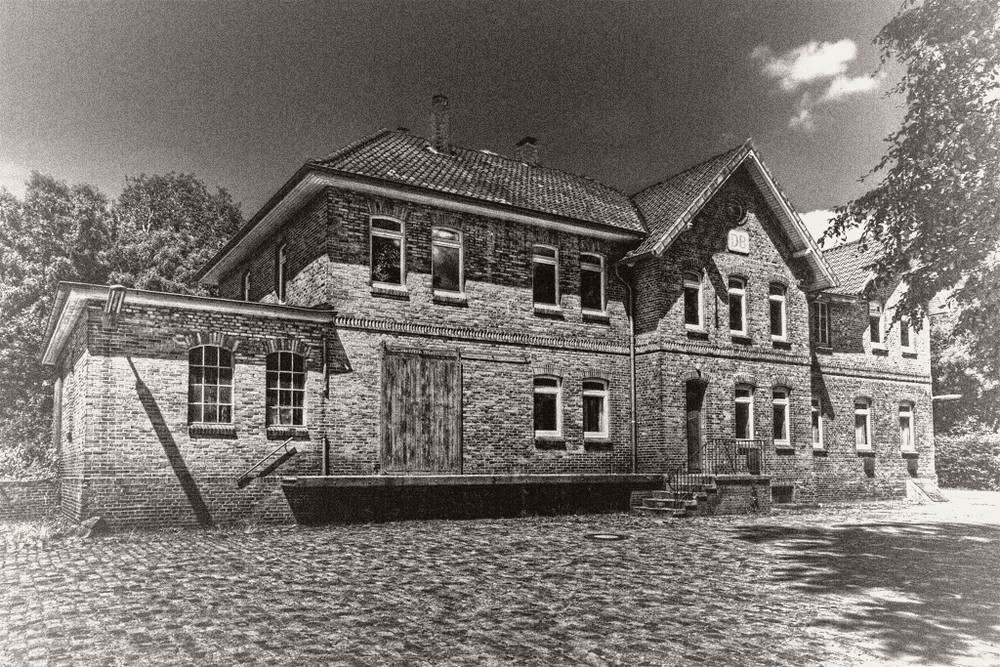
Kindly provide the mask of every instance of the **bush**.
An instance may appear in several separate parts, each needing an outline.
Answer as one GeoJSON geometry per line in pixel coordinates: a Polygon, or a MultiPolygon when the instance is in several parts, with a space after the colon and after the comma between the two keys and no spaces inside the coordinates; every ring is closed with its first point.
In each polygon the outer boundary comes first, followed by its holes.
{"type": "Polygon", "coordinates": [[[940,486],[945,487],[1000,491],[1000,434],[996,433],[980,432],[957,435],[936,436],[935,441],[936,456],[935,463],[940,486]]]}

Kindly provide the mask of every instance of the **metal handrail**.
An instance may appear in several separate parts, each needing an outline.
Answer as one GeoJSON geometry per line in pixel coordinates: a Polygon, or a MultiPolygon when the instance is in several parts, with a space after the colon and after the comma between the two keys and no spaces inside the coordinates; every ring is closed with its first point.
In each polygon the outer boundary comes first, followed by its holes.
{"type": "Polygon", "coordinates": [[[714,438],[704,441],[695,454],[688,454],[686,461],[668,470],[666,477],[667,488],[672,492],[676,501],[691,493],[693,487],[707,484],[713,476],[723,474],[745,474],[756,476],[764,474],[766,469],[766,440],[761,439],[714,438]],[[698,466],[696,470],[690,470],[694,466],[698,466]]]}
{"type": "Polygon", "coordinates": [[[237,478],[237,486],[245,486],[253,476],[252,473],[281,449],[285,449],[283,456],[290,456],[296,453],[294,446],[290,452],[288,446],[294,438],[294,436],[288,438],[283,442],[259,460],[237,478]]]}

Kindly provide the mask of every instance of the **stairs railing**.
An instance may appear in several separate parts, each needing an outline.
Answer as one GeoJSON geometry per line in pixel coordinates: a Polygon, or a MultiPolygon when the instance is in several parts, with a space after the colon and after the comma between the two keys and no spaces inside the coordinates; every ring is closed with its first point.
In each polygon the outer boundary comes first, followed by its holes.
{"type": "Polygon", "coordinates": [[[708,485],[715,476],[726,474],[744,474],[757,476],[765,473],[766,460],[765,453],[766,439],[713,438],[706,440],[696,452],[690,454],[685,462],[668,470],[666,477],[667,489],[672,492],[675,500],[681,500],[698,487],[708,485]]]}
{"type": "Polygon", "coordinates": [[[237,478],[236,484],[238,488],[246,488],[254,478],[263,478],[270,474],[286,461],[297,453],[296,447],[288,447],[293,438],[290,437],[259,460],[237,478]],[[265,467],[255,474],[254,472],[281,450],[285,451],[265,467]]]}

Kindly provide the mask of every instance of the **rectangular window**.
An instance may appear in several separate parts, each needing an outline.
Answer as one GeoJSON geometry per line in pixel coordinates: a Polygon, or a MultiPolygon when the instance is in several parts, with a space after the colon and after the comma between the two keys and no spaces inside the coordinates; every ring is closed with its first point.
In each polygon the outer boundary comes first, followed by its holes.
{"type": "Polygon", "coordinates": [[[884,347],[883,318],[884,312],[882,306],[875,302],[869,302],[869,336],[873,347],[884,347]]]}
{"type": "Polygon", "coordinates": [[[735,389],[735,404],[734,408],[735,420],[735,437],[738,439],[753,439],[754,435],[753,422],[753,389],[748,385],[737,385],[735,389]]]}
{"type": "Polygon", "coordinates": [[[790,442],[789,429],[789,394],[787,389],[774,389],[773,394],[773,436],[776,446],[789,446],[790,442]]]}
{"type": "Polygon", "coordinates": [[[702,292],[702,283],[701,278],[697,273],[690,272],[684,274],[684,318],[686,327],[692,329],[703,329],[702,292]]]}
{"type": "Polygon", "coordinates": [[[559,302],[558,283],[558,250],[550,246],[535,245],[533,251],[532,263],[533,269],[533,299],[535,304],[546,306],[558,306],[559,302]]]}
{"type": "Polygon", "coordinates": [[[394,286],[400,286],[404,285],[405,267],[405,261],[403,227],[401,222],[385,218],[371,218],[371,279],[373,283],[394,286]]]}
{"type": "Polygon", "coordinates": [[[583,381],[583,425],[585,438],[606,438],[608,434],[608,397],[607,382],[596,380],[583,381]]]}
{"type": "Polygon", "coordinates": [[[783,340],[787,339],[787,333],[786,290],[784,286],[779,284],[772,284],[770,287],[769,302],[770,312],[770,326],[772,339],[783,340]]]}
{"type": "Polygon", "coordinates": [[[871,417],[870,403],[866,400],[859,400],[855,402],[854,416],[855,414],[855,439],[857,449],[864,450],[871,450],[872,446],[871,417]]]}
{"type": "Polygon", "coordinates": [[[459,293],[464,292],[464,253],[461,233],[450,229],[433,229],[432,234],[432,286],[435,291],[459,293]]]}
{"type": "Polygon", "coordinates": [[[913,428],[913,406],[908,403],[899,404],[899,422],[900,444],[901,450],[909,452],[915,451],[915,444],[913,428]]]}
{"type": "Polygon", "coordinates": [[[812,444],[814,449],[824,449],[823,422],[821,404],[821,399],[817,396],[813,396],[811,400],[811,428],[812,444]]]}
{"type": "Polygon", "coordinates": [[[269,353],[266,360],[266,401],[268,426],[300,426],[304,425],[305,393],[305,378],[304,359],[302,355],[285,351],[269,353]]]}
{"type": "Polygon", "coordinates": [[[189,424],[202,423],[231,423],[233,402],[233,378],[232,355],[229,350],[215,346],[206,345],[193,348],[189,351],[189,379],[188,420],[189,424]]]}
{"type": "Polygon", "coordinates": [[[734,278],[730,278],[728,284],[729,310],[729,317],[731,333],[742,335],[746,335],[747,331],[746,314],[746,300],[745,283],[742,279],[734,278]]]}
{"type": "Polygon", "coordinates": [[[536,437],[561,437],[561,382],[558,378],[546,377],[535,377],[534,382],[534,429],[536,437]]]}
{"type": "Polygon", "coordinates": [[[830,345],[829,311],[829,305],[825,302],[814,301],[810,305],[810,332],[813,341],[822,345],[830,345]]]}
{"type": "Polygon", "coordinates": [[[284,303],[286,298],[287,276],[287,265],[286,244],[281,244],[277,250],[275,260],[275,284],[276,296],[279,303],[284,303]]]}
{"type": "Polygon", "coordinates": [[[242,289],[243,293],[243,301],[250,301],[251,289],[251,274],[248,269],[243,276],[243,285],[242,289]]]}
{"type": "Polygon", "coordinates": [[[899,326],[900,346],[903,351],[913,351],[913,346],[911,332],[910,322],[908,318],[904,317],[900,320],[899,326]]]}
{"type": "Polygon", "coordinates": [[[589,253],[582,253],[580,260],[580,286],[581,308],[588,311],[605,312],[605,291],[604,258],[600,255],[589,253]]]}

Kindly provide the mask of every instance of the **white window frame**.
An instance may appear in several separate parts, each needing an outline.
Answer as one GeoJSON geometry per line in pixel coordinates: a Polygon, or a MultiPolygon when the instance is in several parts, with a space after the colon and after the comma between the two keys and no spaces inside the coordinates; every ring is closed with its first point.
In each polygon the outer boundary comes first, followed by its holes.
{"type": "Polygon", "coordinates": [[[556,246],[545,244],[534,244],[532,250],[532,299],[534,307],[540,309],[557,310],[561,310],[560,302],[561,298],[559,280],[559,250],[556,246]],[[554,285],[555,303],[538,302],[534,300],[534,292],[535,264],[554,265],[554,285]],[[553,251],[555,256],[541,255],[536,250],[540,248],[553,251]]]}
{"type": "Polygon", "coordinates": [[[908,317],[902,316],[899,322],[899,333],[900,349],[904,352],[915,352],[914,333],[908,317]],[[903,335],[904,327],[907,332],[908,338],[908,344],[903,344],[903,335]]]}
{"type": "Polygon", "coordinates": [[[192,425],[213,424],[211,425],[230,425],[234,423],[235,413],[235,356],[232,350],[218,345],[208,344],[193,346],[188,351],[188,371],[187,424],[192,425]],[[216,364],[210,364],[204,361],[205,352],[206,348],[214,348],[216,352],[216,364]],[[216,410],[217,416],[215,420],[204,420],[205,406],[211,406],[216,410]],[[205,401],[205,392],[211,388],[217,392],[217,398],[213,401],[205,401]],[[190,356],[193,350],[199,350],[202,360],[198,363],[192,363],[190,356]],[[196,401],[191,399],[191,391],[192,387],[199,387],[201,399],[196,401]],[[228,408],[229,419],[225,420],[218,418],[218,414],[222,408],[228,408]],[[192,406],[199,406],[200,419],[192,419],[192,406]],[[224,369],[229,369],[229,379],[228,384],[219,377],[224,369]],[[229,401],[223,401],[218,395],[226,388],[229,392],[229,401]],[[205,377],[209,372],[214,370],[217,376],[214,382],[207,381],[205,377]],[[194,381],[193,367],[200,369],[201,381],[194,381]],[[221,358],[222,352],[227,353],[229,360],[229,365],[222,364],[221,358]]]}
{"type": "Polygon", "coordinates": [[[746,290],[747,282],[745,278],[734,276],[730,276],[727,282],[727,294],[729,310],[730,333],[739,336],[747,336],[748,332],[748,326],[747,299],[746,290]],[[735,295],[739,297],[741,309],[741,329],[731,329],[732,311],[732,297],[735,295]],[[740,285],[733,287],[734,282],[740,285]]]}
{"type": "Polygon", "coordinates": [[[820,450],[825,449],[823,427],[822,400],[818,395],[811,396],[811,409],[810,436],[812,440],[812,445],[814,450],[820,450]],[[815,433],[813,430],[813,422],[816,422],[816,428],[815,433]]]}
{"type": "Polygon", "coordinates": [[[854,420],[855,441],[856,449],[860,451],[871,451],[873,448],[872,435],[872,424],[871,403],[870,399],[858,398],[855,399],[854,414],[855,422],[854,420]],[[857,439],[857,420],[859,416],[864,418],[865,422],[865,427],[866,443],[859,443],[857,439]]]}
{"type": "Polygon", "coordinates": [[[787,287],[781,283],[771,283],[769,286],[769,310],[768,315],[770,327],[771,321],[771,314],[770,310],[776,303],[780,309],[781,334],[775,334],[772,326],[771,335],[771,340],[782,342],[788,340],[787,294],[787,287]],[[781,292],[777,294],[773,293],[776,289],[781,292]]]}
{"type": "Polygon", "coordinates": [[[734,437],[743,440],[753,440],[755,435],[754,420],[754,387],[748,384],[736,384],[734,390],[734,437]],[[737,432],[737,426],[735,405],[741,403],[748,404],[748,430],[746,438],[740,438],[737,432]],[[749,393],[745,396],[741,396],[740,392],[745,390],[749,393]]]}
{"type": "Polygon", "coordinates": [[[446,290],[434,288],[433,290],[434,294],[454,296],[464,296],[465,292],[464,259],[464,235],[460,230],[448,227],[433,227],[431,234],[432,256],[431,262],[432,266],[432,286],[433,284],[433,269],[434,265],[433,258],[433,247],[436,246],[446,248],[457,248],[459,257],[458,268],[458,291],[446,290]],[[456,235],[457,239],[445,239],[436,237],[436,232],[445,232],[456,235]]]}
{"type": "MultiPolygon", "coordinates": [[[[606,285],[605,262],[604,256],[597,253],[585,252],[580,254],[581,290],[581,310],[585,313],[604,315],[606,312],[606,285]],[[600,308],[596,309],[583,307],[582,302],[582,276],[586,266],[591,273],[596,269],[600,275],[600,308]]],[[[557,296],[558,294],[558,280],[557,282],[557,296]]],[[[558,266],[557,268],[557,279],[558,277],[558,266]]]]}
{"type": "Polygon", "coordinates": [[[872,348],[882,350],[886,349],[885,333],[885,309],[883,304],[872,300],[869,304],[869,315],[868,338],[872,348]],[[878,336],[877,341],[872,335],[877,331],[872,329],[872,319],[877,315],[877,330],[878,336]]]}
{"type": "Polygon", "coordinates": [[[265,424],[267,428],[304,428],[308,422],[308,403],[307,388],[308,376],[307,359],[303,354],[286,350],[279,350],[265,354],[265,424]],[[302,396],[301,416],[302,414],[301,424],[294,424],[294,417],[291,423],[280,422],[280,408],[287,407],[294,409],[293,405],[283,406],[280,400],[280,394],[283,390],[294,394],[298,394],[302,396]],[[293,371],[281,371],[281,359],[283,355],[288,355],[292,360],[294,369],[294,358],[298,357],[301,361],[302,367],[301,375],[302,385],[301,389],[294,388],[294,377],[297,373],[293,371]],[[279,385],[283,372],[291,375],[293,379],[292,387],[284,388],[279,385]],[[267,368],[272,356],[277,360],[277,370],[271,370],[267,368]],[[272,420],[272,407],[276,407],[279,415],[278,420],[272,420]],[[275,378],[275,384],[273,388],[269,386],[271,377],[275,378]],[[276,402],[271,404],[272,396],[274,396],[276,402]]]}
{"type": "Polygon", "coordinates": [[[830,313],[829,304],[825,301],[813,301],[810,305],[810,327],[814,342],[820,345],[828,346],[831,344],[830,327],[830,313]],[[815,327],[812,326],[815,319],[815,327]]]}
{"type": "Polygon", "coordinates": [[[399,219],[388,216],[381,215],[369,217],[370,236],[369,241],[369,275],[372,285],[384,288],[400,290],[405,289],[406,281],[406,230],[405,223],[399,219]],[[398,283],[392,283],[375,280],[373,275],[374,263],[374,237],[386,238],[399,241],[399,254],[400,278],[398,283]],[[374,224],[376,220],[384,220],[398,225],[398,230],[391,230],[380,228],[374,224]]]}
{"type": "Polygon", "coordinates": [[[790,406],[790,389],[783,387],[775,387],[772,391],[772,405],[783,410],[783,414],[785,431],[785,438],[780,438],[777,433],[773,432],[774,422],[772,418],[772,434],[775,446],[788,448],[791,443],[790,406]]]}
{"type": "Polygon", "coordinates": [[[586,403],[586,397],[598,397],[602,399],[602,409],[600,417],[600,422],[602,429],[599,431],[586,431],[586,420],[582,419],[584,431],[583,434],[585,439],[607,439],[609,431],[609,398],[608,381],[598,378],[588,378],[583,381],[582,388],[582,393],[584,400],[584,410],[586,403]],[[601,389],[591,389],[584,386],[587,383],[601,384],[601,389]]]}
{"type": "MultiPolygon", "coordinates": [[[[534,430],[534,434],[535,438],[561,438],[563,429],[562,406],[562,391],[563,383],[561,377],[550,375],[537,375],[533,377],[533,399],[536,394],[554,394],[556,397],[556,430],[534,430]],[[555,387],[535,385],[535,381],[540,379],[549,380],[553,380],[557,383],[555,387]]],[[[533,412],[532,417],[533,423],[535,418],[533,412]]]]}
{"type": "Polygon", "coordinates": [[[282,304],[285,304],[287,293],[287,244],[283,243],[278,247],[275,261],[276,283],[275,288],[277,301],[282,304]]]}
{"type": "Polygon", "coordinates": [[[705,327],[704,308],[703,283],[702,277],[697,273],[693,271],[688,271],[683,274],[683,302],[682,317],[684,321],[686,329],[694,331],[704,331],[705,327]],[[697,293],[696,297],[697,315],[698,322],[695,324],[687,322],[687,296],[689,288],[694,288],[697,293]]]}
{"type": "Polygon", "coordinates": [[[904,401],[899,403],[898,412],[899,416],[900,448],[902,452],[911,453],[917,451],[914,424],[914,404],[908,401],[904,401]],[[907,447],[902,433],[904,433],[902,423],[905,419],[908,423],[909,441],[909,447],[907,447]]]}
{"type": "Polygon", "coordinates": [[[248,302],[250,301],[251,287],[251,272],[248,268],[243,275],[242,287],[243,295],[243,300],[248,302]]]}

